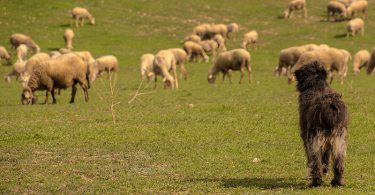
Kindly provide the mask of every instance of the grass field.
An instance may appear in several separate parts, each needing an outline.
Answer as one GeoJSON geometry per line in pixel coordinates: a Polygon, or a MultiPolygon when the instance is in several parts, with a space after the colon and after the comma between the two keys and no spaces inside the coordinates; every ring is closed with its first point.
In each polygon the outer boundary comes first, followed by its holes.
{"type": "MultiPolygon", "coordinates": [[[[215,0],[178,0],[126,0],[110,1],[100,0],[60,1],[38,0],[0,0],[0,44],[9,48],[9,38],[12,33],[20,32],[30,35],[46,52],[63,46],[62,33],[71,23],[69,12],[75,6],[87,7],[96,18],[96,26],[87,25],[75,31],[75,50],[90,50],[95,57],[112,53],[118,57],[121,69],[118,75],[119,103],[117,107],[117,123],[113,124],[108,102],[99,98],[104,95],[108,97],[108,81],[105,77],[95,82],[89,92],[90,102],[84,103],[82,89],[78,90],[76,103],[69,104],[70,90],[63,91],[57,98],[57,104],[22,106],[20,100],[21,86],[14,79],[10,84],[0,81],[0,194],[40,193],[81,193],[192,194],[212,193],[217,194],[269,193],[302,194],[370,194],[375,192],[375,104],[375,78],[363,72],[355,78],[350,70],[344,85],[340,85],[338,79],[333,80],[332,88],[342,93],[350,114],[349,141],[345,175],[346,187],[332,189],[329,185],[332,173],[325,180],[325,186],[313,189],[307,189],[305,158],[298,128],[297,93],[294,85],[287,85],[286,78],[277,78],[273,74],[280,50],[287,47],[310,43],[325,43],[335,47],[346,49],[353,54],[360,49],[371,50],[375,43],[375,0],[369,0],[368,18],[366,22],[366,34],[362,37],[344,38],[346,22],[336,23],[323,22],[327,1],[320,0],[308,1],[309,16],[306,20],[299,17],[289,20],[279,19],[287,1],[275,0],[237,0],[233,1],[215,0]],[[140,96],[131,104],[127,103],[134,95],[140,82],[139,61],[141,54],[173,47],[181,47],[180,42],[198,24],[204,22],[227,23],[236,22],[241,26],[240,39],[227,41],[227,48],[236,48],[240,45],[242,34],[249,30],[256,29],[260,36],[258,50],[251,51],[254,80],[252,84],[237,84],[239,73],[233,72],[233,84],[217,82],[216,86],[208,85],[206,77],[211,63],[187,63],[188,80],[181,81],[179,90],[164,90],[160,79],[157,88],[153,90],[153,84],[143,84],[141,91],[148,94],[140,96]],[[252,162],[254,158],[262,159],[259,163],[252,162]]],[[[0,75],[6,74],[12,67],[3,65],[0,69],[0,75]]],[[[39,92],[39,100],[43,100],[43,93],[39,92]]]]}

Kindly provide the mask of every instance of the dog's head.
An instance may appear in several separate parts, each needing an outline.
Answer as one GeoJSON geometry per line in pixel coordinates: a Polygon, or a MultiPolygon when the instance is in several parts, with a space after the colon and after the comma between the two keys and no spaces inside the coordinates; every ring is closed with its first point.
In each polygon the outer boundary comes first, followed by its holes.
{"type": "Polygon", "coordinates": [[[325,87],[327,84],[326,80],[327,76],[327,73],[325,69],[318,61],[314,61],[314,62],[301,66],[298,70],[296,70],[294,74],[298,82],[297,84],[297,88],[300,92],[304,91],[308,89],[325,87]]]}

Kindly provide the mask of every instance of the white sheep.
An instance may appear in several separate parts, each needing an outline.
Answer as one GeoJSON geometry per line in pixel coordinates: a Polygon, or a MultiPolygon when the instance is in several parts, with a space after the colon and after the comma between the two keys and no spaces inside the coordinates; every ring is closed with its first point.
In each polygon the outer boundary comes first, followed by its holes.
{"type": "Polygon", "coordinates": [[[244,76],[245,69],[248,69],[247,70],[249,74],[249,81],[251,84],[252,80],[252,76],[251,72],[252,72],[250,60],[251,58],[249,52],[244,49],[233,49],[235,50],[230,50],[219,54],[215,60],[213,65],[209,71],[208,74],[208,82],[211,84],[215,83],[216,77],[217,74],[221,72],[223,75],[223,83],[226,75],[227,75],[229,79],[230,83],[232,83],[231,78],[231,71],[237,70],[241,71],[241,77],[239,83],[241,83],[244,76]]]}
{"type": "Polygon", "coordinates": [[[65,29],[63,39],[64,37],[65,47],[70,50],[71,49],[73,48],[73,44],[74,32],[72,29],[68,28],[69,29],[65,29]]]}
{"type": "Polygon", "coordinates": [[[239,25],[236,23],[231,23],[227,25],[228,32],[227,33],[227,38],[236,38],[238,33],[239,33],[239,25]]]}
{"type": "Polygon", "coordinates": [[[184,43],[188,41],[196,42],[197,43],[201,41],[201,38],[197,35],[188,35],[190,36],[186,36],[183,41],[183,43],[184,43]]]}
{"type": "Polygon", "coordinates": [[[227,26],[223,24],[214,24],[210,26],[209,31],[209,39],[212,39],[215,35],[220,34],[222,37],[227,38],[228,30],[227,26]]]}
{"type": "Polygon", "coordinates": [[[141,56],[140,63],[141,61],[140,66],[141,75],[142,79],[148,78],[146,79],[148,80],[154,80],[153,63],[155,55],[151,54],[147,53],[149,54],[144,54],[141,56]]]}
{"type": "Polygon", "coordinates": [[[360,1],[355,1],[352,3],[350,5],[347,9],[348,16],[355,17],[359,12],[363,13],[363,17],[366,18],[366,11],[368,7],[368,2],[365,0],[358,0],[360,1]]]}
{"type": "Polygon", "coordinates": [[[0,59],[3,59],[7,61],[7,64],[11,64],[12,62],[12,61],[11,57],[5,47],[1,46],[0,47],[0,59]]]}
{"type": "Polygon", "coordinates": [[[93,26],[95,24],[95,20],[86,8],[78,7],[74,7],[76,8],[73,8],[72,12],[71,12],[73,20],[75,21],[75,26],[78,27],[78,21],[80,21],[80,26],[82,27],[84,24],[84,20],[87,19],[88,19],[93,26]]]}
{"type": "Polygon", "coordinates": [[[219,46],[217,42],[213,40],[205,40],[200,42],[199,41],[199,45],[201,45],[206,54],[209,53],[211,53],[213,57],[214,58],[215,58],[218,52],[219,48],[219,46]]]}
{"type": "Polygon", "coordinates": [[[363,20],[359,18],[355,18],[355,19],[350,20],[347,25],[347,37],[351,36],[355,36],[360,30],[362,36],[364,36],[364,22],[363,20]]]}
{"type": "Polygon", "coordinates": [[[213,40],[217,42],[219,51],[222,52],[227,50],[226,46],[225,45],[225,39],[219,34],[218,34],[214,36],[213,39],[213,40]]]}
{"type": "Polygon", "coordinates": [[[290,77],[290,72],[291,68],[295,65],[299,58],[303,53],[307,52],[308,47],[300,46],[294,46],[296,47],[291,47],[284,49],[280,51],[278,64],[275,69],[275,72],[278,76],[282,75],[283,70],[285,69],[286,71],[286,76],[290,77]]]}
{"type": "Polygon", "coordinates": [[[32,73],[33,67],[38,64],[40,64],[48,60],[50,60],[50,56],[46,53],[37,53],[32,56],[26,61],[25,62],[24,70],[20,73],[21,80],[22,86],[25,86],[27,82],[28,82],[30,77],[32,73]]]}
{"type": "Polygon", "coordinates": [[[184,49],[178,48],[173,48],[169,49],[173,54],[174,55],[176,64],[179,66],[180,72],[180,78],[186,80],[187,78],[187,72],[185,66],[186,62],[187,64],[188,58],[187,54],[184,49]]]}
{"type": "Polygon", "coordinates": [[[20,45],[16,48],[17,57],[19,61],[25,61],[27,57],[27,53],[28,49],[26,45],[22,44],[20,45]]]}
{"type": "Polygon", "coordinates": [[[209,60],[209,58],[205,52],[203,48],[200,44],[190,41],[188,41],[184,43],[183,48],[186,52],[188,55],[188,60],[190,61],[194,60],[198,60],[200,58],[204,59],[207,63],[209,60]]]}
{"type": "Polygon", "coordinates": [[[353,71],[356,76],[360,71],[361,68],[366,67],[367,67],[367,64],[370,59],[370,53],[366,50],[360,50],[354,55],[353,60],[353,71]]]}
{"type": "Polygon", "coordinates": [[[4,76],[5,82],[6,80],[9,84],[11,80],[12,75],[13,76],[15,76],[17,81],[19,77],[24,70],[25,68],[25,63],[27,62],[18,59],[12,66],[12,69],[4,76]]]}
{"type": "Polygon", "coordinates": [[[337,22],[338,18],[342,19],[346,17],[347,15],[347,10],[344,4],[341,3],[337,1],[330,1],[327,6],[327,21],[330,21],[330,18],[333,17],[337,22]]]}
{"type": "Polygon", "coordinates": [[[86,63],[77,55],[73,53],[62,55],[55,59],[46,61],[46,62],[38,64],[34,67],[30,79],[24,87],[22,93],[21,98],[22,104],[26,105],[32,103],[36,103],[35,98],[33,93],[37,90],[47,90],[46,97],[46,104],[48,100],[48,92],[51,93],[53,99],[53,103],[56,103],[55,94],[55,89],[65,89],[72,86],[72,93],[70,103],[74,103],[74,101],[77,89],[76,85],[78,82],[81,86],[84,92],[85,101],[87,102],[89,97],[88,96],[88,71],[86,63]]]}
{"type": "Polygon", "coordinates": [[[257,31],[253,30],[249,32],[244,35],[243,41],[241,46],[243,49],[247,49],[248,45],[251,45],[254,50],[256,48],[255,44],[257,43],[258,39],[258,35],[257,31]]]}
{"type": "Polygon", "coordinates": [[[155,56],[153,63],[154,70],[155,76],[154,81],[155,79],[155,86],[156,88],[157,75],[159,75],[163,77],[164,86],[166,87],[170,87],[173,89],[177,89],[178,87],[178,80],[176,70],[176,62],[175,58],[173,54],[170,50],[160,50],[155,56]],[[172,71],[173,76],[168,73],[172,71]]]}
{"type": "Polygon", "coordinates": [[[11,47],[12,49],[16,49],[19,45],[23,44],[25,45],[32,50],[33,50],[34,53],[36,53],[40,52],[40,48],[32,39],[32,38],[26,35],[18,33],[14,33],[16,34],[12,34],[10,38],[11,47]]]}
{"type": "Polygon", "coordinates": [[[100,77],[103,73],[105,70],[108,74],[108,76],[109,78],[111,73],[118,72],[119,67],[117,58],[115,56],[111,55],[105,55],[107,56],[103,56],[96,59],[93,66],[92,73],[90,73],[92,76],[91,81],[95,81],[96,78],[100,77]]]}
{"type": "Polygon", "coordinates": [[[307,13],[306,2],[305,0],[294,0],[290,1],[287,7],[283,13],[285,19],[292,18],[293,14],[293,12],[300,10],[303,10],[304,12],[304,17],[307,17],[307,13]]]}

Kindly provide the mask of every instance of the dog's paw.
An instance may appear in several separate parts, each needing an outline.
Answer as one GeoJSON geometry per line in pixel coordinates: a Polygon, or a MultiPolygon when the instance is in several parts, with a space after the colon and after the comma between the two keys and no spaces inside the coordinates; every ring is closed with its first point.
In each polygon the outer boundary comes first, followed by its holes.
{"type": "Polygon", "coordinates": [[[322,185],[323,184],[323,180],[319,179],[314,179],[309,183],[308,187],[312,188],[313,187],[318,187],[322,185]]]}
{"type": "Polygon", "coordinates": [[[344,184],[343,180],[337,180],[333,179],[331,182],[332,187],[337,187],[345,185],[344,184]]]}

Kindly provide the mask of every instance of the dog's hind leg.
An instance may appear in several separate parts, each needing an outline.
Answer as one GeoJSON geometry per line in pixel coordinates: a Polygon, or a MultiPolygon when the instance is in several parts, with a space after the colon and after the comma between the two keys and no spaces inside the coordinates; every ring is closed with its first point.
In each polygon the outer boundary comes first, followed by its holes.
{"type": "Polygon", "coordinates": [[[320,186],[323,184],[322,175],[322,145],[324,140],[323,140],[322,136],[319,132],[317,135],[312,135],[309,140],[308,147],[308,152],[309,157],[311,160],[309,167],[311,169],[311,173],[312,179],[308,186],[311,187],[315,187],[320,186]]]}
{"type": "Polygon", "coordinates": [[[323,167],[323,173],[324,175],[328,175],[329,168],[330,154],[331,148],[329,144],[326,144],[324,148],[323,149],[322,163],[323,167]]]}
{"type": "Polygon", "coordinates": [[[344,185],[343,180],[344,165],[344,161],[346,156],[347,134],[346,128],[342,130],[343,134],[333,137],[332,144],[333,164],[334,177],[331,182],[332,187],[333,186],[340,186],[344,185]]]}

